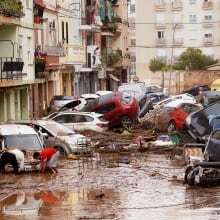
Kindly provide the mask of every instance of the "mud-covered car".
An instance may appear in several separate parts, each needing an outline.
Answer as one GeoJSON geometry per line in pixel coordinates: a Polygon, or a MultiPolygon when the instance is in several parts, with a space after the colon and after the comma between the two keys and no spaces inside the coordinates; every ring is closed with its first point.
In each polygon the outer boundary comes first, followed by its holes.
{"type": "MultiPolygon", "coordinates": [[[[211,132],[212,132],[213,128],[211,121],[212,119],[213,121],[213,117],[220,115],[220,101],[217,102],[206,107],[201,110],[195,112],[189,115],[186,119],[186,125],[188,133],[196,140],[202,142],[206,141],[211,132]]],[[[216,118],[216,120],[219,120],[219,118],[216,118]]]]}
{"type": "Polygon", "coordinates": [[[185,156],[187,164],[185,172],[185,182],[189,185],[219,185],[220,183],[220,129],[213,131],[209,137],[207,144],[187,144],[184,148],[185,156]]]}
{"type": "MultiPolygon", "coordinates": [[[[39,170],[39,161],[35,160],[33,156],[34,156],[34,153],[38,153],[43,149],[43,145],[41,140],[39,136],[36,131],[32,128],[26,125],[10,124],[4,124],[0,125],[0,134],[3,138],[3,142],[0,146],[3,146],[0,150],[1,151],[5,150],[5,148],[10,149],[18,149],[24,151],[25,153],[24,170],[20,170],[23,171],[32,171],[39,170]]],[[[11,169],[11,165],[6,167],[6,171],[10,171],[11,169]]]]}
{"type": "Polygon", "coordinates": [[[162,109],[161,113],[157,115],[156,120],[156,128],[160,131],[169,131],[169,132],[177,130],[181,130],[184,128],[186,119],[189,114],[198,110],[201,109],[201,106],[194,104],[182,101],[183,100],[177,100],[169,103],[162,109]]]}
{"type": "Polygon", "coordinates": [[[87,138],[83,135],[75,133],[74,131],[70,129],[63,125],[51,120],[31,120],[29,121],[25,121],[15,122],[17,123],[24,124],[28,125],[32,127],[37,131],[43,142],[45,146],[46,147],[50,147],[52,146],[56,148],[60,151],[61,155],[66,156],[70,155],[72,153],[79,153],[83,152],[88,153],[89,151],[89,139],[87,138]]]}

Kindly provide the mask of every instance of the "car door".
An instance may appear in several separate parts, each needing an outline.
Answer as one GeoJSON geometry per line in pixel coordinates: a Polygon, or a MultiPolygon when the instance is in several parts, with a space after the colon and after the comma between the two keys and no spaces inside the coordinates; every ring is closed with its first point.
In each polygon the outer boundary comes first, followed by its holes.
{"type": "Polygon", "coordinates": [[[188,108],[189,108],[188,104],[183,104],[177,108],[173,111],[171,117],[172,115],[172,118],[175,122],[177,130],[178,129],[182,129],[185,122],[186,118],[188,115],[188,108]]]}
{"type": "Polygon", "coordinates": [[[92,117],[84,115],[77,114],[76,113],[75,118],[76,123],[74,125],[74,129],[77,130],[81,131],[86,130],[90,130],[92,129],[92,125],[94,120],[92,117]]]}
{"type": "Polygon", "coordinates": [[[53,120],[57,122],[58,123],[60,123],[69,128],[72,129],[74,128],[75,119],[75,115],[73,114],[61,114],[63,115],[59,115],[53,118],[53,120]]]}
{"type": "Polygon", "coordinates": [[[34,125],[35,130],[36,130],[40,137],[43,142],[44,146],[46,147],[50,147],[55,146],[55,137],[45,129],[42,127],[38,125],[34,125]]]}

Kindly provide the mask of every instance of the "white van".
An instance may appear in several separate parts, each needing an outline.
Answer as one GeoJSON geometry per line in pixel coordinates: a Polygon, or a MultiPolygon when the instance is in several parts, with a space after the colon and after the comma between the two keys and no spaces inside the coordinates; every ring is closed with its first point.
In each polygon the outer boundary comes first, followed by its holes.
{"type": "Polygon", "coordinates": [[[38,153],[42,150],[43,146],[43,145],[38,135],[34,129],[30,127],[25,125],[9,124],[3,124],[1,125],[0,126],[0,136],[4,137],[3,138],[3,140],[1,144],[0,145],[0,151],[2,151],[7,148],[8,149],[19,149],[23,151],[25,151],[25,163],[23,172],[24,171],[30,171],[39,170],[39,161],[36,161],[33,157],[34,153],[38,152],[38,153]]]}

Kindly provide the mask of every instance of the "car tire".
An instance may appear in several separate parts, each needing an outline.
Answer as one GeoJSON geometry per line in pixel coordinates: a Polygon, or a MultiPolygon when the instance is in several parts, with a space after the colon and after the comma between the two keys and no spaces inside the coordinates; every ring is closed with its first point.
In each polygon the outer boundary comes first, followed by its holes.
{"type": "Polygon", "coordinates": [[[60,146],[58,146],[54,147],[58,150],[59,150],[61,158],[62,157],[67,157],[68,153],[66,149],[64,147],[60,146]]]}
{"type": "Polygon", "coordinates": [[[174,122],[173,120],[169,122],[168,125],[167,131],[170,132],[176,131],[176,125],[175,120],[174,122]]]}
{"type": "Polygon", "coordinates": [[[123,116],[121,120],[121,123],[122,127],[127,129],[131,129],[133,124],[133,120],[127,116],[123,116]]]}

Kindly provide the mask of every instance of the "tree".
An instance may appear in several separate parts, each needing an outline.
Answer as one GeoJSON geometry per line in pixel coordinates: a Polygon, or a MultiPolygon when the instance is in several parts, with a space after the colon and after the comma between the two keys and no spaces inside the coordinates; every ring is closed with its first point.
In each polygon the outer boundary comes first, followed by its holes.
{"type": "Polygon", "coordinates": [[[155,58],[150,61],[149,69],[153,72],[162,71],[162,69],[166,67],[166,63],[163,61],[159,59],[155,58]]]}
{"type": "Polygon", "coordinates": [[[194,70],[204,70],[210,65],[217,63],[217,61],[208,56],[204,55],[200,49],[193,48],[189,48],[184,52],[182,53],[178,61],[174,66],[174,69],[179,70],[187,70],[185,69],[194,70]]]}

